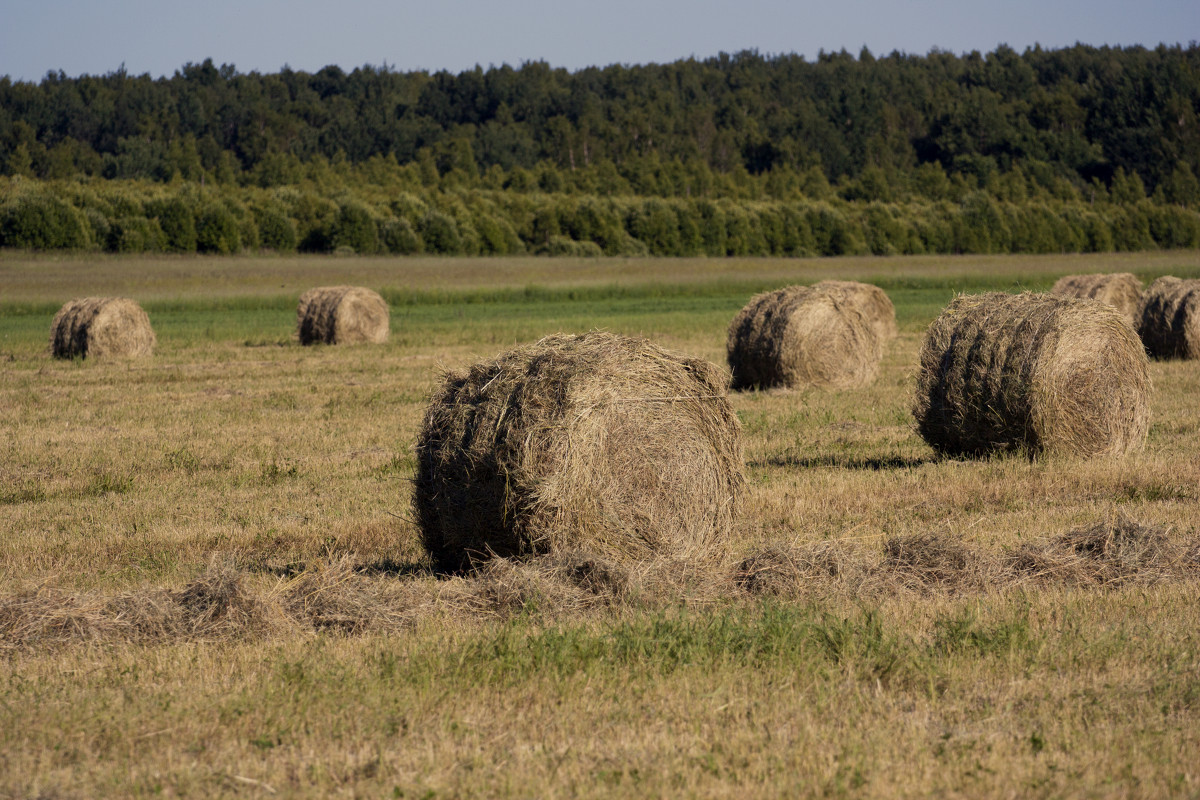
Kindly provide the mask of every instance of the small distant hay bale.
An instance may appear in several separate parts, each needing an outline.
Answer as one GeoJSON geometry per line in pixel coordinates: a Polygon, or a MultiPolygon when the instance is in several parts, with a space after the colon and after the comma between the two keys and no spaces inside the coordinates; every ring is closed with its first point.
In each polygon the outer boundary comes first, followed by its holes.
{"type": "Polygon", "coordinates": [[[440,569],[458,570],[489,556],[519,557],[583,549],[620,564],[663,556],[698,560],[718,553],[732,526],[743,485],[741,427],[727,399],[725,372],[706,361],[684,357],[641,339],[594,331],[584,335],[554,335],[447,376],[429,406],[416,447],[418,465],[412,505],[425,544],[440,569]]]}
{"type": "Polygon", "coordinates": [[[1131,273],[1101,273],[1094,274],[1067,275],[1059,279],[1051,289],[1050,293],[1057,296],[1090,299],[1105,303],[1119,309],[1133,325],[1142,299],[1142,282],[1131,273]]]}
{"type": "Polygon", "coordinates": [[[735,390],[778,387],[795,388],[810,386],[840,389],[864,386],[876,377],[882,354],[882,342],[860,299],[840,287],[819,284],[812,286],[793,286],[757,295],[736,315],[729,328],[727,342],[727,360],[733,376],[732,386],[735,390]]]}
{"type": "Polygon", "coordinates": [[[366,288],[347,286],[311,288],[300,297],[297,310],[297,319],[299,340],[302,345],[317,344],[384,343],[389,332],[389,311],[386,301],[377,293],[366,288]]]}
{"type": "Polygon", "coordinates": [[[1142,448],[1148,431],[1150,383],[1147,357],[1131,326],[1115,308],[1098,303],[1035,293],[1018,294],[991,293],[956,297],[928,329],[922,350],[913,412],[921,435],[933,448],[945,455],[983,455],[998,451],[1019,450],[1033,455],[1054,451],[1084,456],[1119,455],[1142,448]]]}
{"type": "Polygon", "coordinates": [[[898,331],[894,306],[887,294],[879,287],[871,284],[852,281],[827,280],[816,283],[813,287],[838,294],[840,301],[857,304],[869,321],[881,343],[885,343],[898,336],[898,331]]]}
{"type": "Polygon", "coordinates": [[[1185,280],[1168,276],[1155,280],[1144,294],[1137,316],[1139,333],[1146,349],[1152,357],[1163,359],[1200,359],[1200,280],[1185,280]]]}
{"type": "Polygon", "coordinates": [[[52,322],[51,345],[53,357],[68,359],[77,357],[98,359],[143,357],[150,355],[157,341],[147,314],[135,300],[124,298],[106,298],[90,297],[68,301],[57,313],[52,322]]]}

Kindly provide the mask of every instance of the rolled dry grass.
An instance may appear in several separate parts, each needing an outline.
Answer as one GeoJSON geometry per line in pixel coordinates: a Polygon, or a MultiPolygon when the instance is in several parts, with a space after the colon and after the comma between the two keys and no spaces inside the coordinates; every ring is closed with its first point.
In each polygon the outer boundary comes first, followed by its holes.
{"type": "Polygon", "coordinates": [[[389,311],[386,301],[377,293],[367,288],[348,286],[311,288],[301,296],[297,308],[298,337],[301,345],[322,344],[384,343],[389,332],[389,311]]]}
{"type": "Polygon", "coordinates": [[[1112,306],[1126,316],[1130,323],[1136,325],[1136,317],[1142,298],[1142,282],[1131,273],[1095,273],[1063,276],[1051,288],[1050,293],[1057,296],[1096,300],[1112,306]]]}
{"type": "Polygon", "coordinates": [[[77,357],[98,359],[143,357],[150,355],[157,341],[147,314],[135,300],[125,298],[90,297],[71,300],[62,306],[53,319],[51,334],[51,349],[54,357],[68,359],[77,357]]]}
{"type": "Polygon", "coordinates": [[[1151,356],[1161,359],[1200,359],[1200,279],[1184,280],[1166,275],[1154,281],[1146,291],[1137,314],[1138,328],[1143,344],[1151,356]]]}
{"type": "Polygon", "coordinates": [[[1097,303],[1034,293],[1018,294],[991,293],[956,297],[927,331],[921,354],[913,413],[921,436],[939,453],[952,456],[976,456],[1005,451],[1023,451],[1032,455],[1051,452],[1085,456],[1119,456],[1142,448],[1149,428],[1151,387],[1146,355],[1133,329],[1116,308],[1097,303]]]}
{"type": "Polygon", "coordinates": [[[876,376],[882,355],[882,342],[859,297],[837,285],[843,282],[827,282],[811,286],[794,286],[756,295],[739,313],[730,324],[727,340],[727,359],[733,377],[732,386],[735,390],[774,387],[799,388],[810,386],[841,389],[865,386],[876,376]]]}
{"type": "Polygon", "coordinates": [[[594,332],[583,335],[554,335],[447,376],[428,408],[416,448],[418,464],[413,502],[423,541],[440,569],[457,570],[490,556],[518,557],[583,549],[620,564],[661,556],[701,559],[716,552],[729,535],[743,486],[742,430],[726,396],[727,375],[710,363],[668,351],[644,339],[594,332]]]}
{"type": "Polygon", "coordinates": [[[826,280],[815,284],[814,288],[837,294],[841,302],[855,304],[869,321],[881,343],[885,343],[898,336],[898,330],[894,306],[887,294],[879,287],[871,284],[852,281],[826,280]]]}

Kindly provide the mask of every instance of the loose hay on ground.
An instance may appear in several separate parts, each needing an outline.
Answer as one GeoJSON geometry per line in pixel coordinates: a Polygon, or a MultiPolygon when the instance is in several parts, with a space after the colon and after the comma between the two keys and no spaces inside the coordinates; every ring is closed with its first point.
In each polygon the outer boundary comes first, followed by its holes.
{"type": "Polygon", "coordinates": [[[732,321],[727,335],[727,359],[732,375],[732,389],[781,387],[796,388],[811,386],[841,389],[865,386],[875,378],[882,355],[882,340],[876,333],[876,323],[864,308],[861,297],[840,287],[843,282],[827,282],[813,286],[794,286],[754,296],[732,321]]]}
{"type": "Polygon", "coordinates": [[[1125,315],[1132,325],[1136,325],[1136,317],[1142,298],[1142,282],[1132,273],[1097,273],[1064,276],[1057,281],[1049,292],[1057,296],[1096,300],[1112,306],[1125,315]]]}
{"type": "Polygon", "coordinates": [[[423,620],[450,619],[466,622],[528,615],[547,623],[605,614],[727,604],[751,596],[796,600],[838,596],[860,599],[927,594],[991,593],[1025,589],[1032,584],[1106,588],[1200,579],[1200,533],[1173,535],[1168,529],[1119,517],[1004,551],[969,545],[945,531],[889,538],[882,546],[840,541],[766,543],[723,573],[718,565],[660,559],[627,567],[585,550],[572,550],[526,561],[497,557],[464,576],[439,581],[426,574],[401,578],[368,574],[347,557],[313,564],[290,579],[268,585],[227,564],[216,563],[179,591],[153,587],[112,595],[42,585],[11,590],[0,586],[0,651],[53,649],[70,645],[119,642],[146,645],[176,641],[215,641],[273,637],[289,631],[323,631],[348,635],[411,630],[423,620]]]}
{"type": "Polygon", "coordinates": [[[778,543],[769,543],[746,556],[734,569],[734,583],[751,595],[792,598],[832,593],[838,586],[860,594],[871,572],[871,565],[864,560],[863,554],[838,542],[817,542],[801,545],[778,543]]]}
{"type": "Polygon", "coordinates": [[[1119,515],[1113,519],[1090,526],[1075,529],[1059,536],[1026,544],[1010,555],[1010,568],[1018,579],[1075,584],[1111,585],[1129,582],[1150,583],[1188,575],[1200,578],[1200,543],[1195,538],[1174,541],[1165,527],[1143,524],[1119,515]]]}
{"type": "Polygon", "coordinates": [[[1114,308],[1094,302],[1030,293],[1015,295],[992,293],[957,297],[928,329],[921,352],[913,414],[920,434],[934,449],[949,456],[982,455],[998,451],[1059,452],[1083,456],[1118,456],[1143,447],[1149,426],[1151,386],[1145,352],[1128,322],[1114,308]]]}
{"type": "Polygon", "coordinates": [[[68,359],[77,357],[94,359],[143,357],[150,355],[157,341],[147,314],[136,301],[126,298],[89,297],[70,301],[63,305],[54,317],[51,328],[51,349],[54,357],[68,359]]]}
{"type": "Polygon", "coordinates": [[[743,483],[741,428],[726,396],[726,374],[710,363],[673,353],[642,339],[595,332],[580,336],[556,335],[447,376],[427,411],[416,449],[418,466],[412,502],[424,543],[441,569],[458,570],[491,555],[514,557],[584,549],[621,564],[669,555],[692,560],[710,557],[720,549],[733,523],[743,483]]]}
{"type": "Polygon", "coordinates": [[[350,286],[333,286],[310,289],[301,296],[297,308],[298,339],[302,345],[321,344],[384,343],[389,332],[389,310],[387,304],[379,294],[369,289],[350,286]]]}
{"type": "Polygon", "coordinates": [[[968,544],[947,530],[891,537],[884,541],[881,552],[869,545],[829,541],[800,544],[775,542],[763,545],[746,556],[733,570],[734,583],[750,595],[797,599],[837,595],[861,598],[933,593],[948,594],[1001,592],[1036,585],[1102,586],[1200,580],[1200,535],[1171,536],[1167,529],[1120,517],[1023,544],[1013,550],[996,550],[968,544]]]}
{"type": "Polygon", "coordinates": [[[1200,279],[1187,280],[1166,276],[1155,280],[1144,294],[1141,305],[1137,313],[1137,327],[1146,350],[1153,357],[1163,359],[1200,359],[1200,279]]]}

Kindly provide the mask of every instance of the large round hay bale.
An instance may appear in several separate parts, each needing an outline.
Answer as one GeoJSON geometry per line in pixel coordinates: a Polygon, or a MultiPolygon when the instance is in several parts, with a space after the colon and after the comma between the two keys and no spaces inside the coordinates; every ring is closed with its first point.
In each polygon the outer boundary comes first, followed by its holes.
{"type": "Polygon", "coordinates": [[[920,434],[935,450],[947,455],[981,455],[997,451],[1060,452],[1083,456],[1118,455],[1141,448],[1148,432],[1150,383],[1147,357],[1131,326],[1117,310],[1105,304],[1038,293],[1019,294],[991,293],[955,298],[927,331],[920,357],[914,413],[920,434]]]}
{"type": "Polygon", "coordinates": [[[744,480],[740,425],[726,397],[726,374],[713,364],[667,351],[645,340],[601,332],[579,335],[554,335],[447,376],[429,406],[416,447],[417,465],[413,505],[424,543],[439,567],[455,571],[486,555],[521,556],[581,549],[624,562],[658,556],[694,559],[717,553],[732,524],[744,480]]]}
{"type": "Polygon", "coordinates": [[[52,355],[57,358],[91,358],[95,359],[140,357],[150,355],[157,341],[147,314],[136,301],[126,298],[89,297],[69,301],[58,311],[52,322],[51,339],[52,355]]]}
{"type": "Polygon", "coordinates": [[[894,306],[887,294],[879,287],[871,284],[852,281],[826,280],[815,284],[814,288],[836,293],[842,302],[856,304],[869,321],[881,343],[885,343],[898,336],[898,331],[894,306]]]}
{"type": "Polygon", "coordinates": [[[1200,279],[1185,280],[1168,276],[1156,279],[1146,291],[1137,315],[1139,332],[1145,347],[1152,357],[1165,359],[1200,359],[1200,279]]]}
{"type": "Polygon", "coordinates": [[[1116,307],[1133,325],[1142,297],[1142,282],[1131,273],[1099,273],[1091,274],[1068,275],[1059,279],[1049,291],[1053,295],[1095,300],[1116,307]]]}
{"type": "Polygon", "coordinates": [[[367,288],[348,286],[314,287],[300,297],[297,312],[299,342],[303,345],[317,344],[381,343],[387,340],[389,329],[389,311],[386,301],[377,293],[367,288]]]}
{"type": "Polygon", "coordinates": [[[864,386],[875,378],[882,355],[882,342],[858,298],[851,299],[841,288],[818,284],[813,286],[793,286],[757,295],[739,312],[730,325],[727,340],[727,357],[734,389],[782,387],[797,388],[808,386],[846,388],[864,386]]]}

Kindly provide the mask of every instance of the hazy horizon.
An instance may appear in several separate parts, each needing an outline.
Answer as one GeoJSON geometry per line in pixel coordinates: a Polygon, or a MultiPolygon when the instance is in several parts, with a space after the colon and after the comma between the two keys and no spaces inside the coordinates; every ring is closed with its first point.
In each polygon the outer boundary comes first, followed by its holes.
{"type": "Polygon", "coordinates": [[[459,0],[432,5],[364,0],[344,0],[333,15],[316,0],[243,2],[216,0],[204,6],[167,7],[149,0],[122,0],[102,6],[75,0],[50,0],[6,9],[6,23],[0,31],[0,76],[36,83],[50,73],[103,75],[122,69],[133,75],[170,76],[189,63],[231,64],[240,72],[275,73],[286,67],[311,73],[333,64],[347,71],[367,65],[403,71],[452,71],[538,61],[573,71],[597,65],[663,63],[754,49],[765,55],[796,54],[813,61],[821,51],[859,53],[864,46],[878,57],[897,51],[908,54],[990,52],[1004,44],[1019,52],[1035,46],[1056,50],[1078,44],[1121,47],[1193,44],[1200,36],[1200,10],[1192,0],[1154,0],[1135,6],[1113,0],[1049,4],[1020,0],[1005,4],[918,0],[902,6],[877,0],[848,0],[838,5],[751,0],[735,5],[708,0],[651,4],[614,0],[605,5],[519,0],[502,7],[477,0],[459,0]]]}

